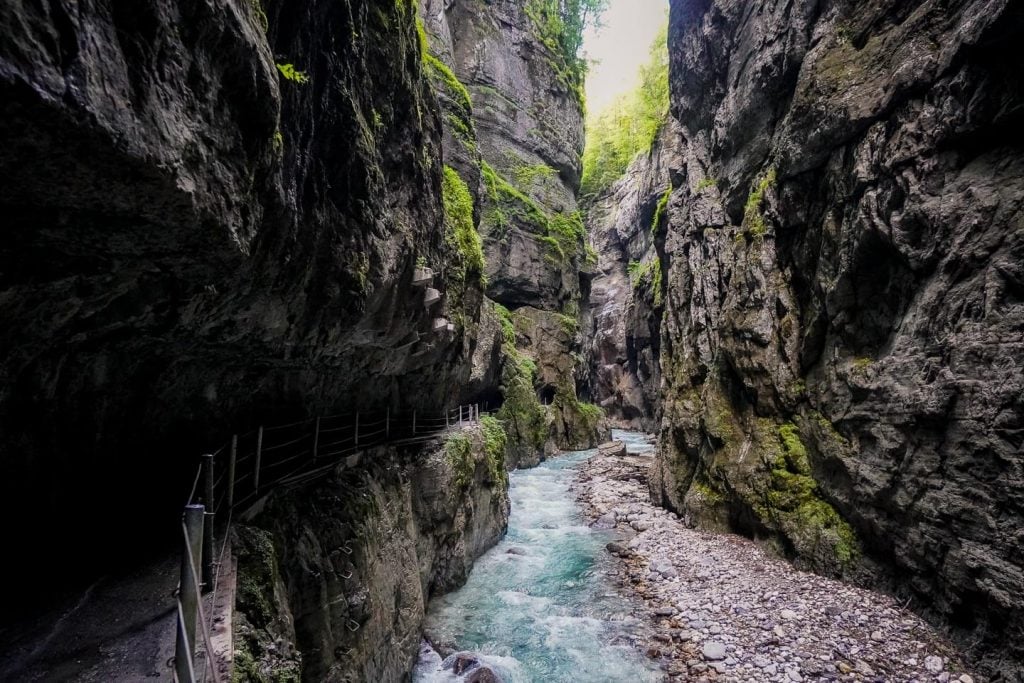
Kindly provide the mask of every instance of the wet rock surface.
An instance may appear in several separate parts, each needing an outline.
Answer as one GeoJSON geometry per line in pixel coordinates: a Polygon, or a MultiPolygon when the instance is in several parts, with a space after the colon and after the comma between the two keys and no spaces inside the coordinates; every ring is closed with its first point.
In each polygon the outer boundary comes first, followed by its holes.
{"type": "Polygon", "coordinates": [[[646,480],[653,457],[632,454],[624,458],[596,455],[581,469],[577,493],[592,520],[614,516],[623,539],[608,544],[607,551],[620,558],[619,582],[621,589],[643,598],[654,630],[647,653],[660,661],[669,681],[842,681],[933,682],[986,680],[966,672],[955,649],[944,636],[892,598],[799,570],[745,538],[690,529],[674,514],[649,503],[646,480]]]}
{"type": "Polygon", "coordinates": [[[85,575],[92,557],[123,560],[124,543],[90,548],[103,537],[79,525],[94,523],[80,510],[113,494],[131,514],[119,516],[112,538],[169,539],[196,454],[219,447],[235,430],[358,406],[365,410],[458,403],[454,392],[468,379],[472,334],[434,330],[437,316],[475,321],[479,292],[439,277],[454,260],[442,227],[439,117],[421,66],[414,11],[400,2],[370,13],[358,2],[310,2],[300,10],[279,1],[141,2],[57,5],[17,2],[0,7],[1,209],[7,230],[0,248],[0,384],[0,456],[5,473],[0,489],[4,512],[43,501],[33,529],[11,530],[32,561],[15,566],[27,583],[52,572],[55,582],[68,578],[54,556],[78,555],[85,575]],[[418,257],[430,261],[442,299],[429,310],[411,279],[418,257]],[[300,75],[287,79],[276,65],[289,64],[300,75]]]}

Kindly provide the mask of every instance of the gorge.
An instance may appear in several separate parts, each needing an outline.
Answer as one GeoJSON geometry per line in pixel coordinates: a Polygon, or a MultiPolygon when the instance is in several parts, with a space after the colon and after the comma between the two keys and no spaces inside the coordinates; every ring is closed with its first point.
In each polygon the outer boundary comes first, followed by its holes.
{"type": "MultiPolygon", "coordinates": [[[[924,653],[898,653],[909,680],[1024,680],[1024,117],[1024,77],[1016,41],[1024,36],[1024,6],[1011,0],[669,0],[667,28],[653,44],[622,47],[650,55],[633,91],[602,112],[586,112],[583,37],[609,3],[597,0],[12,0],[0,6],[0,201],[7,239],[0,241],[0,453],[12,590],[3,618],[0,679],[60,680],[45,653],[55,634],[64,638],[97,584],[179,552],[181,514],[201,453],[225,459],[237,434],[246,468],[260,461],[265,430],[301,422],[294,454],[314,476],[295,488],[266,486],[217,534],[229,543],[235,593],[229,632],[232,681],[409,681],[438,606],[453,604],[478,619],[465,595],[488,595],[495,548],[504,554],[529,522],[569,525],[587,504],[569,481],[616,427],[654,434],[647,461],[620,471],[622,491],[645,491],[644,519],[751,542],[787,562],[764,561],[764,572],[867,589],[919,616],[953,645],[935,672],[924,653]],[[336,462],[322,462],[321,417],[342,415],[355,440],[336,462]],[[62,616],[41,644],[24,624],[50,611],[62,616]],[[516,493],[535,485],[542,493],[510,504],[516,493]]],[[[633,680],[651,670],[672,680],[745,680],[734,665],[678,637],[683,624],[665,642],[640,638],[578,680],[633,680]]],[[[621,591],[615,613],[646,614],[629,593],[690,580],[684,568],[602,579],[641,557],[638,548],[605,552],[580,528],[586,591],[621,591]]],[[[838,651],[825,664],[743,674],[756,680],[905,680],[838,651]]],[[[105,646],[83,654],[78,680],[138,680],[151,671],[103,675],[105,646]]],[[[635,510],[609,522],[623,544],[642,533],[635,510]]],[[[158,603],[174,640],[173,599],[158,603]]],[[[469,647],[433,641],[439,653],[469,647]]],[[[552,681],[574,675],[556,662],[552,681]]]]}

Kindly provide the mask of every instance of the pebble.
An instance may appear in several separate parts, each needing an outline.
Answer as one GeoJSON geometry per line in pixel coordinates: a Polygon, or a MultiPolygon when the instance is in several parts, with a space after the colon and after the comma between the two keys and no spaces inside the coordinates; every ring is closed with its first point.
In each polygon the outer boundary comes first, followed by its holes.
{"type": "Polygon", "coordinates": [[[800,683],[804,681],[853,681],[897,683],[975,683],[970,674],[950,674],[948,669],[963,670],[963,662],[949,642],[921,619],[903,609],[892,598],[800,570],[743,537],[689,529],[680,518],[650,504],[645,475],[651,459],[595,456],[582,466],[575,491],[594,527],[618,530],[621,536],[607,545],[620,586],[645,601],[652,628],[647,639],[637,639],[674,680],[710,680],[741,683],[800,683]],[[641,643],[657,642],[648,648],[641,643]]]}
{"type": "Polygon", "coordinates": [[[702,648],[702,654],[705,659],[713,661],[718,660],[723,660],[726,656],[726,648],[724,644],[716,641],[707,641],[702,648]]]}

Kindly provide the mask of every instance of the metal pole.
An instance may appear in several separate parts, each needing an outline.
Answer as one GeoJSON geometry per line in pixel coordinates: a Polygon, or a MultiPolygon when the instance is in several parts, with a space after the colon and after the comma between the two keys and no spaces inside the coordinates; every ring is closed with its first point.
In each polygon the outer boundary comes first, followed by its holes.
{"type": "Polygon", "coordinates": [[[445,411],[445,415],[446,428],[447,430],[450,426],[449,421],[449,412],[446,408],[445,411]]]}
{"type": "Polygon", "coordinates": [[[358,446],[359,440],[359,412],[357,411],[355,415],[354,440],[354,445],[358,446]]]}
{"type": "Polygon", "coordinates": [[[386,440],[390,440],[390,406],[386,410],[385,428],[385,432],[386,440]]]}
{"type": "Polygon", "coordinates": [[[212,454],[203,455],[205,480],[205,490],[204,501],[205,509],[203,525],[203,560],[201,564],[203,588],[205,593],[212,590],[214,579],[214,513],[215,509],[214,496],[214,458],[212,454]]]}
{"type": "Polygon", "coordinates": [[[263,428],[261,425],[258,430],[257,445],[255,456],[254,491],[258,492],[259,486],[261,463],[263,436],[263,428]]]}
{"type": "Polygon", "coordinates": [[[463,425],[463,407],[460,403],[459,410],[459,420],[458,425],[460,429],[463,425]]]}
{"type": "Polygon", "coordinates": [[[175,658],[175,683],[194,683],[195,681],[192,653],[188,646],[187,635],[185,631],[185,616],[180,599],[177,603],[177,640],[175,658]]]}
{"type": "Polygon", "coordinates": [[[314,462],[318,459],[318,452],[319,438],[321,418],[317,416],[315,423],[315,430],[313,448],[313,458],[314,462]]]}
{"type": "Polygon", "coordinates": [[[417,411],[413,410],[412,417],[412,432],[414,436],[416,433],[416,412],[417,411]]]}
{"type": "Polygon", "coordinates": [[[179,597],[181,608],[180,617],[183,621],[183,627],[178,629],[175,658],[179,681],[194,681],[191,657],[195,650],[196,620],[198,611],[199,589],[195,582],[193,567],[202,562],[203,530],[205,509],[203,505],[192,504],[185,507],[183,520],[184,544],[182,558],[179,597]]]}
{"type": "Polygon", "coordinates": [[[231,442],[227,479],[227,507],[229,511],[233,508],[234,498],[234,492],[236,469],[238,436],[233,434],[231,442]]]}

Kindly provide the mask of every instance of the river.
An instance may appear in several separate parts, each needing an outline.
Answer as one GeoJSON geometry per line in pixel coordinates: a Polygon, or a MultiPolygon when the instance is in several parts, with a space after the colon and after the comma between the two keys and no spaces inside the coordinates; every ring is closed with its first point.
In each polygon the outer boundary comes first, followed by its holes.
{"type": "MultiPolygon", "coordinates": [[[[630,605],[607,580],[606,563],[614,562],[603,549],[614,533],[590,529],[570,489],[578,466],[597,451],[574,451],[551,459],[535,468],[515,471],[510,476],[511,517],[507,536],[477,561],[464,588],[433,600],[428,608],[426,633],[435,641],[473,652],[507,683],[577,681],[581,682],[624,681],[637,682],[662,680],[658,669],[632,645],[642,625],[631,614],[630,605]]],[[[464,680],[444,668],[439,654],[426,648],[413,675],[417,683],[438,683],[464,680]]],[[[613,438],[625,441],[630,451],[637,452],[651,448],[638,433],[614,431],[613,438]]]]}

